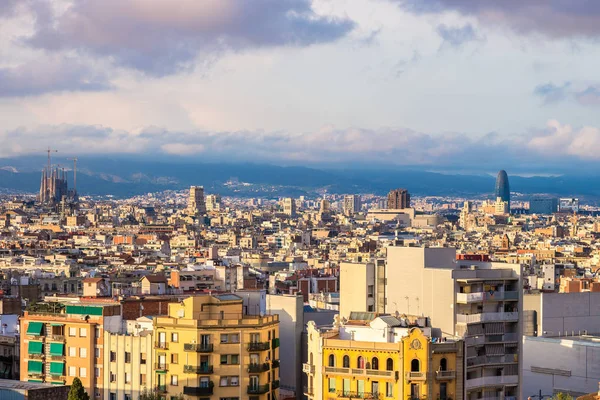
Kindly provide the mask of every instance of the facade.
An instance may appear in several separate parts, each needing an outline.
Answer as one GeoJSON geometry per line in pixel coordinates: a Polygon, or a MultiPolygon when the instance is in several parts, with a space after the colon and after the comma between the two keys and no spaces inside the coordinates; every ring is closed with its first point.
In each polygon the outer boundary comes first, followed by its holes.
{"type": "Polygon", "coordinates": [[[361,201],[360,196],[356,195],[346,195],[344,197],[343,210],[344,214],[348,215],[352,215],[359,212],[361,208],[361,201]]]}
{"type": "Polygon", "coordinates": [[[279,378],[279,321],[277,315],[246,315],[243,311],[243,301],[241,297],[231,294],[188,297],[180,303],[170,303],[168,316],[154,318],[154,347],[155,373],[154,382],[157,388],[165,397],[183,395],[191,397],[206,397],[234,399],[269,400],[278,398],[279,378]]]}
{"type": "MultiPolygon", "coordinates": [[[[351,311],[362,312],[374,312],[383,311],[377,304],[378,299],[375,295],[375,286],[379,283],[383,283],[384,273],[381,268],[377,268],[374,262],[357,263],[343,262],[340,265],[340,316],[347,319],[351,311]]],[[[386,294],[382,293],[383,297],[386,294]]]]}
{"type": "Polygon", "coordinates": [[[217,194],[206,195],[206,210],[210,212],[211,211],[220,211],[221,209],[221,196],[217,194]]]}
{"type": "Polygon", "coordinates": [[[387,202],[387,209],[403,209],[410,208],[410,195],[406,189],[399,188],[392,190],[388,193],[387,202]]]}
{"type": "MultiPolygon", "coordinates": [[[[434,248],[389,246],[387,250],[384,285],[375,284],[374,299],[380,299],[382,286],[384,291],[385,312],[390,314],[403,313],[410,315],[424,315],[430,318],[434,336],[453,335],[464,338],[466,345],[466,362],[465,391],[466,399],[475,399],[481,397],[515,399],[519,394],[520,349],[522,302],[520,274],[522,267],[518,264],[494,263],[469,260],[456,260],[456,250],[452,248],[434,248]]],[[[340,286],[341,310],[344,310],[343,301],[352,294],[345,294],[343,282],[340,286]]],[[[341,269],[340,281],[345,282],[344,270],[341,269]]]]}
{"type": "Polygon", "coordinates": [[[207,212],[206,208],[204,194],[204,190],[203,186],[191,186],[190,189],[188,201],[188,205],[187,209],[189,214],[194,215],[201,215],[207,212]]]}
{"type": "Polygon", "coordinates": [[[293,218],[297,215],[296,207],[296,203],[294,199],[292,198],[284,198],[282,201],[283,210],[284,214],[285,214],[293,218]]]}
{"type": "Polygon", "coordinates": [[[75,377],[79,377],[91,398],[102,399],[101,389],[104,383],[102,370],[104,331],[118,330],[121,324],[120,305],[74,304],[56,304],[49,307],[56,306],[56,310],[49,309],[43,312],[26,311],[20,322],[22,356],[20,368],[22,381],[70,385],[75,377]]]}
{"type": "Polygon", "coordinates": [[[529,214],[538,214],[545,215],[552,214],[558,211],[558,198],[532,198],[529,203],[529,214]]]}
{"type": "Polygon", "coordinates": [[[302,366],[309,379],[304,391],[309,400],[362,398],[367,399],[463,399],[462,389],[463,367],[463,343],[459,341],[442,341],[438,338],[430,338],[431,330],[415,320],[411,321],[405,316],[399,318],[387,315],[377,317],[372,313],[352,313],[350,320],[345,323],[335,322],[333,327],[318,329],[314,323],[308,323],[308,361],[302,366]]]}
{"type": "Polygon", "coordinates": [[[508,176],[505,170],[500,170],[497,176],[495,188],[495,198],[500,198],[504,202],[508,203],[508,210],[510,214],[510,188],[509,183],[508,176]]]}

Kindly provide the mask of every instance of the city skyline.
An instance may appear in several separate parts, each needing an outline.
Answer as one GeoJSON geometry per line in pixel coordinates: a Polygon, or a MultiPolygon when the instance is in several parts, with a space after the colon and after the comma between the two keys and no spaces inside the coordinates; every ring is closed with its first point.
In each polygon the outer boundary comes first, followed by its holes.
{"type": "Polygon", "coordinates": [[[561,3],[537,1],[531,5],[485,2],[474,6],[464,1],[357,0],[353,1],[299,0],[283,2],[265,1],[250,13],[242,1],[197,3],[185,1],[180,9],[171,9],[166,2],[106,1],[101,8],[89,1],[67,0],[48,3],[10,0],[0,7],[0,53],[5,61],[0,67],[0,116],[4,122],[0,137],[9,144],[2,149],[2,157],[36,153],[28,141],[46,145],[57,141],[78,154],[140,154],[211,159],[262,160],[289,165],[307,164],[366,165],[371,163],[476,169],[482,162],[494,164],[493,170],[515,163],[522,173],[561,173],[568,163],[579,169],[598,165],[600,137],[598,82],[595,71],[598,30],[593,22],[599,11],[595,3],[574,2],[570,7],[561,3]],[[567,161],[558,165],[545,157],[549,152],[567,161]],[[135,21],[136,31],[129,29],[123,21],[135,21]]]}

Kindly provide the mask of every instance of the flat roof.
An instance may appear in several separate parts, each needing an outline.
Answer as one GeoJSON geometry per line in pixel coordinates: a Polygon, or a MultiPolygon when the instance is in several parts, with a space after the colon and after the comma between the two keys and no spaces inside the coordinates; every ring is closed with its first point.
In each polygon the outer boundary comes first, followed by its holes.
{"type": "Polygon", "coordinates": [[[562,341],[568,341],[577,342],[578,345],[587,346],[600,347],[600,336],[590,335],[576,335],[574,336],[550,336],[552,337],[544,336],[525,336],[525,340],[530,340],[546,342],[558,343],[562,341]]]}
{"type": "Polygon", "coordinates": [[[0,389],[27,390],[46,389],[63,386],[67,385],[54,385],[41,383],[21,381],[5,379],[0,379],[0,389]]]}

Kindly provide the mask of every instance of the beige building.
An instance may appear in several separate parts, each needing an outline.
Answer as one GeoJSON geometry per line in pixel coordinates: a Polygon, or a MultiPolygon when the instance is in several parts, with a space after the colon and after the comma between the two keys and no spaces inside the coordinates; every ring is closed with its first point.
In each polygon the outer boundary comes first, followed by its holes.
{"type": "Polygon", "coordinates": [[[291,198],[284,198],[282,201],[283,212],[287,215],[293,218],[294,217],[296,216],[296,204],[295,199],[291,198]]]}
{"type": "Polygon", "coordinates": [[[206,195],[206,210],[210,212],[211,211],[220,211],[221,209],[221,196],[217,194],[206,195]]]}
{"type": "Polygon", "coordinates": [[[377,260],[373,262],[354,263],[346,262],[340,263],[340,304],[339,308],[341,318],[347,318],[352,311],[361,312],[384,312],[385,302],[385,260],[377,260]]]}
{"type": "Polygon", "coordinates": [[[204,194],[204,190],[203,186],[191,186],[189,194],[187,212],[193,215],[198,215],[206,213],[206,208],[204,194]]]}

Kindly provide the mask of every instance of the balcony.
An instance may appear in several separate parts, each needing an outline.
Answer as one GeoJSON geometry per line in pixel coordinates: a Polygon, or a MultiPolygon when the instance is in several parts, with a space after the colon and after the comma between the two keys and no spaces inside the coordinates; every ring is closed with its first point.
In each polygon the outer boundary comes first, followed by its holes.
{"type": "Polygon", "coordinates": [[[466,314],[456,314],[457,323],[462,323],[467,324],[471,323],[492,322],[503,322],[518,321],[519,316],[519,312],[499,312],[493,313],[466,314]]]}
{"type": "Polygon", "coordinates": [[[268,342],[252,342],[248,344],[248,351],[265,351],[270,350],[270,343],[268,342]]]}
{"type": "Polygon", "coordinates": [[[252,363],[254,364],[250,364],[249,363],[248,372],[253,373],[258,373],[268,371],[270,370],[270,364],[268,363],[252,363]]]}
{"type": "Polygon", "coordinates": [[[36,360],[40,360],[44,359],[45,355],[43,354],[28,354],[28,359],[36,360]]]}
{"type": "Polygon", "coordinates": [[[303,366],[303,373],[310,374],[314,374],[315,372],[315,366],[310,364],[304,363],[303,366]]]}
{"type": "Polygon", "coordinates": [[[336,392],[338,400],[339,399],[380,399],[381,397],[380,393],[361,392],[345,391],[338,391],[336,392]]]}
{"type": "Polygon", "coordinates": [[[184,344],[184,351],[193,352],[204,353],[208,353],[213,352],[213,344],[184,344]]]}
{"type": "Polygon", "coordinates": [[[272,368],[279,368],[280,366],[280,360],[277,359],[272,361],[272,368]]]}
{"type": "Polygon", "coordinates": [[[252,395],[258,395],[267,393],[270,391],[270,387],[269,383],[264,385],[249,385],[247,389],[247,394],[252,395]]]}
{"type": "Polygon", "coordinates": [[[425,381],[426,379],[426,374],[423,372],[406,372],[405,375],[405,379],[408,381],[425,381]]]}
{"type": "Polygon", "coordinates": [[[488,356],[483,355],[467,359],[467,367],[472,367],[491,364],[511,364],[518,363],[518,354],[504,354],[506,355],[488,356]]]}
{"type": "Polygon", "coordinates": [[[468,390],[486,386],[494,386],[513,385],[517,385],[519,381],[518,375],[506,375],[502,376],[494,376],[482,377],[473,379],[469,379],[465,381],[465,388],[468,390]]]}
{"type": "Polygon", "coordinates": [[[64,342],[65,340],[65,336],[63,335],[50,335],[49,338],[51,341],[58,342],[64,342]]]}
{"type": "Polygon", "coordinates": [[[167,386],[165,385],[157,385],[156,387],[156,391],[159,393],[166,393],[167,391],[167,386]]]}
{"type": "Polygon", "coordinates": [[[168,343],[166,342],[156,342],[154,346],[157,349],[168,349],[168,343]]]}
{"type": "Polygon", "coordinates": [[[280,381],[278,380],[274,380],[272,383],[272,388],[273,390],[278,389],[280,385],[280,381]]]}
{"type": "Polygon", "coordinates": [[[209,396],[213,394],[214,385],[212,381],[207,384],[209,385],[204,387],[200,387],[184,386],[183,391],[184,395],[197,396],[209,396]]]}
{"type": "Polygon", "coordinates": [[[166,363],[155,363],[155,371],[166,371],[167,369],[168,368],[166,363]]]}
{"type": "Polygon", "coordinates": [[[50,357],[51,361],[63,361],[65,360],[65,356],[63,355],[51,355],[50,357]]]}
{"type": "Polygon", "coordinates": [[[200,366],[184,365],[184,373],[201,374],[212,374],[213,372],[213,366],[200,366]]]}
{"type": "Polygon", "coordinates": [[[516,291],[498,291],[494,292],[485,292],[463,293],[457,293],[457,303],[464,304],[475,303],[473,302],[493,301],[518,300],[519,293],[516,291]]]}
{"type": "Polygon", "coordinates": [[[456,378],[456,371],[452,370],[447,370],[449,371],[436,371],[436,379],[439,380],[452,380],[456,378]]]}

